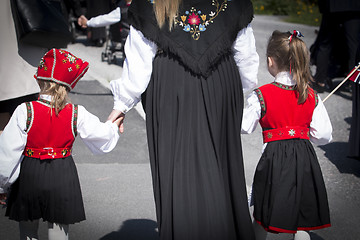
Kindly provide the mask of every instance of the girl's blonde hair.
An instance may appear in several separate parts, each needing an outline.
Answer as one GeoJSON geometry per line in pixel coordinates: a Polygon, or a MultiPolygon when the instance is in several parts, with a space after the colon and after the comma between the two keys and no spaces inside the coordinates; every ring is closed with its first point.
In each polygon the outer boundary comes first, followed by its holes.
{"type": "Polygon", "coordinates": [[[70,102],[70,100],[68,96],[69,89],[66,87],[62,85],[50,81],[38,80],[38,82],[40,89],[40,94],[44,94],[52,96],[51,97],[51,103],[50,101],[51,109],[51,115],[52,113],[52,109],[54,108],[56,116],[57,115],[58,115],[60,111],[64,108],[66,104],[70,102]]]}
{"type": "Polygon", "coordinates": [[[175,17],[177,16],[180,4],[181,4],[182,0],[155,0],[154,3],[154,10],[157,22],[159,27],[162,28],[167,20],[169,24],[169,30],[171,30],[173,26],[175,17]]]}
{"type": "Polygon", "coordinates": [[[280,71],[289,71],[292,75],[296,82],[296,89],[299,95],[298,104],[301,104],[305,102],[308,96],[309,91],[308,91],[310,83],[313,79],[310,70],[310,53],[305,44],[302,40],[297,37],[293,35],[290,41],[291,32],[282,32],[275,30],[269,40],[266,53],[268,57],[272,57],[276,63],[280,71]]]}

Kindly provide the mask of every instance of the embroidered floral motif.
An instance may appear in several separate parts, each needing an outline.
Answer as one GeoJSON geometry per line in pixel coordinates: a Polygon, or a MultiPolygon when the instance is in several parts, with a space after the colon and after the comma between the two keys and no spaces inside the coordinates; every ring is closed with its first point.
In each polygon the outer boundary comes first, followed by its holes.
{"type": "Polygon", "coordinates": [[[282,89],[287,90],[295,90],[295,85],[293,86],[285,85],[277,82],[273,82],[272,84],[282,89]]]}
{"type": "Polygon", "coordinates": [[[34,151],[31,149],[27,149],[26,152],[29,157],[33,156],[34,151]]]}
{"type": "Polygon", "coordinates": [[[63,51],[64,50],[59,50],[60,53],[64,55],[66,59],[63,59],[63,63],[67,63],[67,62],[71,63],[71,64],[76,62],[78,58],[71,54],[71,53],[63,51]]]}
{"type": "Polygon", "coordinates": [[[43,67],[44,71],[47,71],[48,67],[46,66],[45,65],[45,61],[43,58],[40,60],[39,67],[40,68],[42,69],[43,67]]]}
{"type": "Polygon", "coordinates": [[[63,156],[67,156],[66,155],[68,151],[67,149],[63,149],[61,152],[63,156]]]}
{"type": "Polygon", "coordinates": [[[192,7],[189,11],[185,11],[185,13],[179,17],[178,15],[175,19],[175,24],[181,27],[183,27],[183,31],[187,32],[191,34],[194,40],[198,40],[200,37],[201,32],[203,32],[207,30],[207,28],[214,20],[219,14],[221,12],[226,10],[228,4],[227,2],[232,0],[225,0],[220,4],[218,0],[212,0],[212,5],[216,7],[215,11],[211,11],[208,15],[204,14],[201,10],[197,10],[196,8],[192,7]]]}
{"type": "Polygon", "coordinates": [[[270,139],[273,137],[272,133],[268,132],[267,134],[267,138],[270,139]]]}
{"type": "MultiPolygon", "coordinates": [[[[207,26],[209,26],[218,15],[221,11],[225,11],[227,7],[227,2],[233,1],[231,0],[225,0],[220,4],[218,0],[212,0],[212,5],[216,7],[215,11],[211,11],[208,15],[204,14],[199,10],[196,10],[193,6],[189,11],[185,11],[185,14],[180,16],[180,20],[178,15],[175,19],[175,24],[183,28],[184,31],[187,32],[191,33],[194,40],[198,40],[200,37],[200,33],[205,31],[207,30],[207,26]]],[[[155,4],[155,0],[148,0],[151,4],[155,4]]]]}
{"type": "Polygon", "coordinates": [[[294,136],[296,132],[295,131],[294,129],[290,129],[288,133],[289,133],[290,136],[294,136]]]}

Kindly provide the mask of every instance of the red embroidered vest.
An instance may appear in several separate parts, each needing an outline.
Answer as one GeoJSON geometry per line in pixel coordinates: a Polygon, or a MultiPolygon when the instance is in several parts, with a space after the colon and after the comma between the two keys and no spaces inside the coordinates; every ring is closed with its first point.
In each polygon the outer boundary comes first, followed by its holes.
{"type": "Polygon", "coordinates": [[[69,156],[77,133],[76,125],[77,123],[77,105],[68,104],[56,115],[53,108],[51,113],[50,103],[48,101],[40,100],[38,101],[28,102],[26,103],[27,111],[27,143],[23,154],[26,156],[43,159],[48,159],[63,158],[69,156]]]}
{"type": "Polygon", "coordinates": [[[310,87],[307,100],[303,104],[298,104],[298,93],[294,88],[294,86],[289,86],[274,82],[275,83],[267,84],[255,90],[258,96],[261,106],[261,118],[259,122],[263,130],[263,139],[264,143],[273,141],[296,138],[305,139],[309,139],[309,129],[312,118],[313,112],[317,104],[318,100],[316,93],[310,87]]]}

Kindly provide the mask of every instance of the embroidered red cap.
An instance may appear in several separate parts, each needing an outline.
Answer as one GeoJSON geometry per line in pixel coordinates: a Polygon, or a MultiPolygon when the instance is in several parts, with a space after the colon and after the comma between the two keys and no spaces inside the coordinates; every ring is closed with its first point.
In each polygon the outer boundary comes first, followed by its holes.
{"type": "Polygon", "coordinates": [[[71,53],[65,50],[55,49],[55,48],[48,51],[43,57],[40,62],[36,74],[33,76],[37,79],[42,80],[52,81],[66,86],[70,89],[73,89],[79,80],[87,71],[89,67],[89,63],[75,56],[71,53]]]}

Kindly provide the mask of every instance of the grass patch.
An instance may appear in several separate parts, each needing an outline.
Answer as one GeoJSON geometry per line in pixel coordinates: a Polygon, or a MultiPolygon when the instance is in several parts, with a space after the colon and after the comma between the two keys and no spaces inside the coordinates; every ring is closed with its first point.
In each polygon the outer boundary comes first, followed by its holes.
{"type": "Polygon", "coordinates": [[[288,22],[304,24],[314,26],[319,26],[321,21],[321,14],[318,9],[317,0],[252,0],[253,5],[255,14],[264,15],[279,15],[288,16],[284,20],[288,22]]]}

